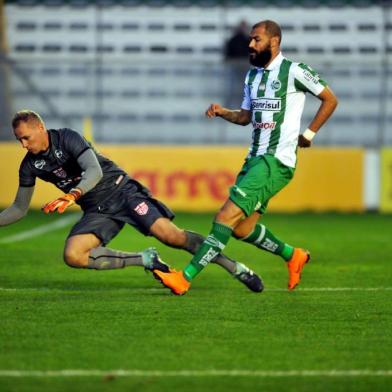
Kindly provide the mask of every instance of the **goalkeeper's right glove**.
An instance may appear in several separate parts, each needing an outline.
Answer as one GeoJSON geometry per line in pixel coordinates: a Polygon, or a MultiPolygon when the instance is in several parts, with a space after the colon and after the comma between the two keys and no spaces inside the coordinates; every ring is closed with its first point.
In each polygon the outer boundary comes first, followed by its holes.
{"type": "Polygon", "coordinates": [[[65,210],[65,209],[69,207],[74,204],[76,200],[80,198],[82,194],[81,190],[77,188],[72,188],[69,193],[65,194],[61,197],[54,200],[48,203],[42,207],[43,212],[48,213],[46,214],[51,213],[56,211],[57,210],[61,215],[65,210]]]}

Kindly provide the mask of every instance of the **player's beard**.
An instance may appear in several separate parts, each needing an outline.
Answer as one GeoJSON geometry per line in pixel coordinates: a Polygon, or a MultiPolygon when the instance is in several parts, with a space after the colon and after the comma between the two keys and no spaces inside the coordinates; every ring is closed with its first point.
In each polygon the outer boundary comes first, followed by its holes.
{"type": "Polygon", "coordinates": [[[264,50],[257,53],[255,50],[251,49],[249,50],[250,56],[249,55],[249,60],[252,65],[256,67],[260,67],[264,68],[266,64],[268,64],[271,59],[272,55],[271,51],[271,47],[269,46],[264,50]],[[255,56],[251,56],[251,54],[255,54],[255,56]]]}

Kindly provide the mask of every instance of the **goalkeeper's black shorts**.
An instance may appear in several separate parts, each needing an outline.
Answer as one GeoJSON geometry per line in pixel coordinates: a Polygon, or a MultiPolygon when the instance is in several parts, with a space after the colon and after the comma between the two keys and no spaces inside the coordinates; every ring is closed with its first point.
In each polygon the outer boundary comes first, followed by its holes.
{"type": "Polygon", "coordinates": [[[68,237],[80,234],[86,234],[91,233],[97,236],[101,240],[103,245],[105,245],[118,234],[126,223],[132,226],[144,235],[150,235],[150,227],[158,218],[163,217],[167,218],[171,220],[175,217],[174,213],[164,204],[158,200],[151,197],[148,190],[140,185],[135,193],[135,180],[131,180],[130,182],[116,191],[96,208],[85,211],[82,217],[73,227],[70,232],[68,237]]]}

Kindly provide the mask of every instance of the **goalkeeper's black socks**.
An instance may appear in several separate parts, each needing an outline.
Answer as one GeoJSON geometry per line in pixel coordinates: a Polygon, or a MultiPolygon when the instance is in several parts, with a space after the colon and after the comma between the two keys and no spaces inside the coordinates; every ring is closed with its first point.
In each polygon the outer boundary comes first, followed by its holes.
{"type": "Polygon", "coordinates": [[[89,259],[87,268],[92,269],[100,270],[117,269],[126,267],[131,266],[139,266],[148,267],[148,264],[151,260],[150,249],[138,253],[126,252],[115,250],[108,248],[100,246],[101,247],[93,248],[90,252],[89,259]]]}

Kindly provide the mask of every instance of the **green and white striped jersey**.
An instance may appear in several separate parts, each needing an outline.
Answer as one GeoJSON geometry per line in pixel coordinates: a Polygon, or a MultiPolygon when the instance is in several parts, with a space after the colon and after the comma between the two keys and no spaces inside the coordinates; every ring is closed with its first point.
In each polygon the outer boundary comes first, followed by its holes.
{"type": "Polygon", "coordinates": [[[296,151],[300,129],[300,123],[305,101],[305,93],[309,92],[315,95],[319,95],[327,85],[313,69],[302,63],[296,63],[287,59],[280,53],[267,68],[256,68],[249,70],[246,76],[244,90],[244,96],[241,108],[252,111],[253,139],[249,151],[249,156],[255,156],[267,154],[272,154],[284,164],[290,167],[296,167],[296,151]]]}

